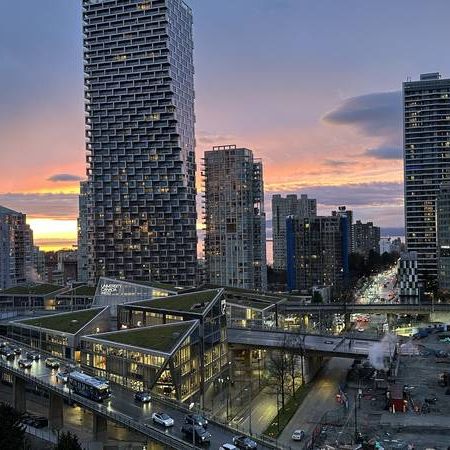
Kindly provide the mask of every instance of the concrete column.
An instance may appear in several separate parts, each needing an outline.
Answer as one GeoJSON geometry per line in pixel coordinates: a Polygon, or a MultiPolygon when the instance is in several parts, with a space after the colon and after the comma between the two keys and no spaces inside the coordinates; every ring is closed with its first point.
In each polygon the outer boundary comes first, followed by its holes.
{"type": "Polygon", "coordinates": [[[392,331],[394,328],[396,321],[396,315],[391,313],[388,313],[387,316],[388,327],[389,331],[392,331]]]}
{"type": "Polygon", "coordinates": [[[64,424],[63,419],[63,411],[64,407],[63,402],[63,398],[60,396],[50,391],[49,398],[49,411],[48,415],[49,423],[49,428],[54,429],[62,429],[64,424]]]}
{"type": "Polygon", "coordinates": [[[93,432],[95,440],[100,441],[106,440],[107,436],[107,419],[103,418],[103,417],[93,413],[93,432]]]}
{"type": "Polygon", "coordinates": [[[20,378],[14,375],[13,380],[13,404],[14,408],[20,412],[26,412],[26,392],[25,390],[26,382],[20,378]]]}
{"type": "Polygon", "coordinates": [[[312,356],[305,356],[304,360],[305,380],[306,383],[309,383],[314,377],[323,364],[323,357],[314,355],[310,355],[312,356]]]}

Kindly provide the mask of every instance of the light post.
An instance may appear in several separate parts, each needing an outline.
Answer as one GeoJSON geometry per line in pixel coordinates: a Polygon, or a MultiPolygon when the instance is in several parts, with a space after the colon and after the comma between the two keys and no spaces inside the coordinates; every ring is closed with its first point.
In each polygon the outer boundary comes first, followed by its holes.
{"type": "MultiPolygon", "coordinates": [[[[195,441],[195,421],[193,416],[192,419],[192,442],[194,449],[196,448],[195,441]]],[[[193,411],[192,412],[192,416],[194,413],[195,404],[193,401],[189,406],[189,410],[193,411]]]]}
{"type": "Polygon", "coordinates": [[[252,435],[252,383],[250,379],[250,384],[249,388],[245,388],[244,391],[248,391],[250,399],[249,400],[249,434],[252,435]]]}

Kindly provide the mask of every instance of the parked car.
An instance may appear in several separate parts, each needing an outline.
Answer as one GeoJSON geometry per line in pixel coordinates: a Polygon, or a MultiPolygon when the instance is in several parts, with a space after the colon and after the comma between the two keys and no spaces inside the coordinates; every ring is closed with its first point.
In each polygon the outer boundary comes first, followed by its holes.
{"type": "Polygon", "coordinates": [[[27,359],[34,361],[36,361],[40,360],[40,354],[39,354],[35,352],[27,352],[25,355],[27,359]]]}
{"type": "Polygon", "coordinates": [[[152,414],[152,418],[153,422],[162,425],[166,427],[169,427],[174,425],[174,421],[171,417],[164,413],[158,412],[159,413],[154,413],[152,414]]]}
{"type": "Polygon", "coordinates": [[[248,437],[244,435],[239,435],[241,436],[236,436],[233,438],[233,442],[239,449],[246,450],[252,450],[257,448],[257,443],[248,437]]]}
{"type": "Polygon", "coordinates": [[[18,363],[19,367],[26,369],[31,368],[32,366],[32,361],[27,359],[22,358],[18,360],[18,363]]]}
{"type": "Polygon", "coordinates": [[[298,429],[294,431],[292,435],[292,440],[296,441],[300,441],[304,439],[305,435],[305,432],[303,431],[304,430],[298,429]]]}
{"type": "Polygon", "coordinates": [[[185,423],[188,424],[200,426],[206,429],[208,425],[208,420],[203,416],[199,414],[190,414],[185,417],[185,423]]]}
{"type": "Polygon", "coordinates": [[[135,393],[134,398],[137,401],[143,403],[147,403],[151,401],[151,396],[149,392],[147,391],[141,391],[135,393]]]}
{"type": "Polygon", "coordinates": [[[58,369],[60,365],[59,361],[57,359],[49,357],[50,358],[46,358],[45,363],[46,366],[53,369],[58,369]]]}
{"type": "Polygon", "coordinates": [[[59,370],[56,375],[56,380],[59,382],[63,383],[67,383],[68,381],[68,377],[70,372],[68,371],[63,370],[59,370]]]}
{"type": "Polygon", "coordinates": [[[182,426],[181,430],[187,440],[191,441],[191,443],[194,438],[196,444],[210,444],[211,434],[202,427],[198,426],[186,424],[182,426]],[[194,432],[194,437],[192,436],[194,432]]]}
{"type": "Polygon", "coordinates": [[[238,450],[238,449],[235,445],[227,443],[223,444],[222,445],[219,449],[220,450],[238,450]]]}

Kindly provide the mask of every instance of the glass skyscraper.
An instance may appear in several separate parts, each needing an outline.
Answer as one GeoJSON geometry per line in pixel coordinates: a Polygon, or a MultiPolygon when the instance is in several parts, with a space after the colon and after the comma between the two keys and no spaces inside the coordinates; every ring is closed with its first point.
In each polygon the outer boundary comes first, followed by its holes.
{"type": "Polygon", "coordinates": [[[419,81],[408,81],[403,84],[404,130],[404,171],[406,242],[408,251],[417,252],[417,264],[419,280],[423,282],[435,281],[437,276],[437,241],[436,218],[436,202],[440,187],[444,183],[450,181],[450,79],[442,79],[439,73],[421,74],[419,81]]]}
{"type": "Polygon", "coordinates": [[[192,11],[180,0],[83,0],[85,96],[88,181],[91,185],[88,216],[89,274],[91,282],[103,276],[125,279],[157,281],[183,285],[194,285],[196,272],[196,228],[194,130],[194,105],[192,11]]]}

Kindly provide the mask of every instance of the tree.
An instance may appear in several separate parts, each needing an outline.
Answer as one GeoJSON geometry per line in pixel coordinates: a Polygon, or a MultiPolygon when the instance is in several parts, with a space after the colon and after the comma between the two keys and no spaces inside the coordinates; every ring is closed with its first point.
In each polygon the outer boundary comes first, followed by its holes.
{"type": "Polygon", "coordinates": [[[58,441],[58,443],[55,447],[54,450],[83,450],[80,444],[77,436],[68,431],[69,432],[64,432],[60,434],[58,441]]]}
{"type": "Polygon", "coordinates": [[[23,414],[18,411],[11,406],[5,403],[0,403],[0,449],[5,450],[15,450],[27,448],[25,436],[25,426],[22,422],[23,414]]]}
{"type": "Polygon", "coordinates": [[[280,389],[282,409],[285,405],[285,391],[289,369],[289,361],[286,353],[283,349],[278,351],[272,351],[270,355],[268,363],[269,385],[271,385],[277,389],[280,389]]]}
{"type": "Polygon", "coordinates": [[[292,391],[292,396],[295,397],[296,387],[296,380],[300,377],[299,366],[299,361],[301,364],[301,372],[302,382],[304,382],[303,365],[303,339],[301,334],[297,334],[285,339],[286,354],[287,360],[287,364],[288,368],[287,373],[290,379],[292,391]]]}

